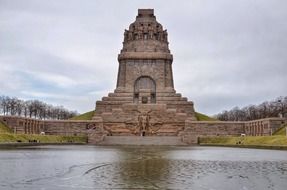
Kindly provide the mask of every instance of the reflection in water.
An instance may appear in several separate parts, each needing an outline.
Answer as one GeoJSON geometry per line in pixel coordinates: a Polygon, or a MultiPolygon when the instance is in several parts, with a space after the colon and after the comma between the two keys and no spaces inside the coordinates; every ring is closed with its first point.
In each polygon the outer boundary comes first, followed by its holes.
{"type": "Polygon", "coordinates": [[[0,150],[0,189],[19,189],[23,190],[54,189],[199,189],[228,190],[232,189],[245,190],[253,189],[257,190],[268,189],[281,190],[286,189],[287,181],[287,151],[282,151],[226,148],[208,147],[105,147],[83,146],[44,146],[40,147],[22,148],[8,150],[0,150]]]}
{"type": "Polygon", "coordinates": [[[165,187],[164,179],[167,179],[168,172],[166,172],[168,168],[168,161],[164,157],[165,150],[156,148],[148,149],[137,147],[138,148],[132,147],[127,148],[122,148],[118,155],[118,161],[97,166],[88,171],[88,176],[84,176],[91,179],[94,183],[94,187],[111,188],[120,188],[127,189],[131,188],[138,189],[142,188],[155,189],[161,188],[165,187]]]}
{"type": "Polygon", "coordinates": [[[168,167],[168,162],[165,156],[166,151],[164,149],[152,148],[153,147],[147,148],[143,148],[137,147],[139,148],[133,148],[125,149],[125,151],[122,151],[120,155],[121,160],[126,160],[123,162],[119,163],[118,171],[114,173],[117,173],[121,175],[117,176],[121,179],[122,188],[145,188],[156,189],[160,187],[162,188],[165,187],[164,179],[167,179],[168,171],[167,173],[168,167]]]}

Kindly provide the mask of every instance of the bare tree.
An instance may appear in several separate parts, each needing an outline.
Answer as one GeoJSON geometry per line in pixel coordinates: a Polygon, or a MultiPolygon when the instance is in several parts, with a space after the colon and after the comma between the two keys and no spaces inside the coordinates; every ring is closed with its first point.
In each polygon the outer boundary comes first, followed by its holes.
{"type": "Polygon", "coordinates": [[[272,101],[266,101],[258,105],[251,105],[244,107],[241,109],[237,107],[236,107],[229,111],[226,111],[226,110],[221,113],[217,114],[216,116],[219,120],[226,121],[243,121],[252,120],[270,117],[287,117],[287,96],[282,98],[282,96],[272,101]]]}
{"type": "Polygon", "coordinates": [[[62,106],[54,106],[43,102],[38,100],[26,100],[28,101],[21,100],[15,97],[11,98],[7,96],[0,96],[0,114],[7,115],[15,115],[32,118],[33,117],[37,119],[67,119],[77,115],[77,111],[70,111],[65,108],[62,106]]]}

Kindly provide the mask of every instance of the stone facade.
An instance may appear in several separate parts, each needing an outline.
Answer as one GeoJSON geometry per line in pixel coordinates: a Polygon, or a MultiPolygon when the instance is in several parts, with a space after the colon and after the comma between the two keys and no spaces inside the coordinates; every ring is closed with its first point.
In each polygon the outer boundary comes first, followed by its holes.
{"type": "Polygon", "coordinates": [[[90,121],[84,120],[80,121],[66,120],[39,120],[28,118],[12,116],[0,116],[0,121],[7,125],[14,133],[21,134],[40,134],[44,132],[45,135],[52,135],[75,136],[88,136],[89,143],[94,143],[94,144],[103,140],[104,136],[108,133],[103,129],[103,125],[101,121],[90,121]]]}
{"type": "Polygon", "coordinates": [[[197,142],[198,137],[203,136],[237,136],[241,134],[245,133],[244,128],[244,126],[245,122],[232,122],[212,121],[195,121],[197,122],[191,121],[186,121],[184,131],[180,134],[182,137],[183,142],[190,144],[196,144],[197,142]]]}
{"type": "MultiPolygon", "coordinates": [[[[146,123],[152,126],[151,129],[145,129],[153,133],[153,131],[158,132],[159,135],[170,136],[176,136],[181,137],[183,142],[189,144],[196,144],[199,136],[238,136],[242,134],[249,136],[269,136],[283,125],[287,123],[286,119],[282,118],[269,118],[251,121],[238,122],[208,121],[199,121],[187,120],[184,126],[180,126],[182,123],[176,123],[176,118],[173,118],[170,122],[174,124],[161,128],[156,125],[161,118],[159,116],[158,120],[146,120],[146,123]]],[[[112,133],[117,133],[117,132],[123,136],[130,136],[130,134],[139,135],[139,128],[129,128],[123,127],[119,129],[120,122],[115,124],[114,129],[112,128],[104,129],[102,121],[88,121],[84,120],[80,121],[64,120],[37,120],[28,118],[9,116],[0,116],[0,121],[4,123],[16,133],[21,134],[39,134],[43,132],[48,135],[60,135],[71,136],[87,135],[89,143],[96,144],[104,140],[104,138],[112,133]],[[108,131],[110,130],[116,130],[114,131],[108,131]]],[[[140,124],[143,125],[144,121],[140,124]]]]}
{"type": "Polygon", "coordinates": [[[96,109],[94,119],[102,119],[104,128],[109,132],[109,135],[147,135],[152,136],[156,135],[160,136],[165,135],[172,136],[176,135],[183,130],[186,119],[192,120],[196,120],[193,106],[193,102],[189,101],[176,92],[174,88],[172,67],[173,57],[169,50],[168,43],[167,32],[157,20],[152,9],[139,9],[136,19],[124,33],[123,47],[118,57],[119,65],[117,83],[115,91],[107,96],[96,102],[96,109]]]}
{"type": "Polygon", "coordinates": [[[237,122],[231,121],[186,121],[184,130],[180,134],[182,137],[183,142],[190,144],[198,143],[197,142],[198,137],[203,136],[238,136],[242,134],[249,136],[270,136],[274,132],[280,128],[287,123],[286,119],[282,118],[265,118],[265,119],[246,121],[237,122]]]}
{"type": "Polygon", "coordinates": [[[45,131],[44,126],[44,122],[41,120],[34,119],[21,117],[11,116],[0,116],[0,121],[7,125],[14,133],[21,134],[39,134],[44,131],[45,131]]]}
{"type": "Polygon", "coordinates": [[[246,135],[253,136],[267,136],[272,135],[272,133],[276,131],[281,126],[287,123],[286,119],[282,118],[265,118],[267,119],[262,119],[249,121],[245,122],[244,128],[244,132],[246,135]]]}

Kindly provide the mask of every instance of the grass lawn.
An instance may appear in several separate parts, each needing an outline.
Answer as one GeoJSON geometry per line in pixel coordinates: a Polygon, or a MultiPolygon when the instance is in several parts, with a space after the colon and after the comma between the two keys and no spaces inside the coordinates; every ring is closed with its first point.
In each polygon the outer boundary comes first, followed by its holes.
{"type": "Polygon", "coordinates": [[[48,135],[22,134],[3,133],[0,133],[0,143],[5,143],[24,142],[29,142],[29,140],[35,140],[41,143],[86,143],[87,141],[87,137],[81,136],[64,136],[48,135]]]}
{"type": "Polygon", "coordinates": [[[88,112],[87,112],[83,114],[76,116],[70,119],[71,120],[91,120],[95,112],[96,111],[90,111],[88,112]]]}
{"type": "Polygon", "coordinates": [[[243,145],[262,146],[287,146],[287,137],[282,135],[275,135],[273,136],[255,136],[235,137],[200,137],[199,142],[202,145],[206,144],[217,145],[243,145]]]}
{"type": "Polygon", "coordinates": [[[219,121],[217,119],[213,118],[201,113],[197,112],[195,112],[195,115],[198,121],[219,121]]]}
{"type": "Polygon", "coordinates": [[[287,125],[286,125],[282,127],[278,130],[273,133],[273,135],[277,135],[286,136],[286,129],[287,125]]]}

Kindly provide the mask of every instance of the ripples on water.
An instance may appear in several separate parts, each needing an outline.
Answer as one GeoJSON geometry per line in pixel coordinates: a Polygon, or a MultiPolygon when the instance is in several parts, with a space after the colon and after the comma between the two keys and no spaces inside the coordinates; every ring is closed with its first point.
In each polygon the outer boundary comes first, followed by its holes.
{"type": "Polygon", "coordinates": [[[38,147],[22,148],[6,150],[0,150],[0,189],[42,190],[75,189],[185,189],[208,190],[262,190],[266,189],[275,190],[285,190],[287,186],[287,151],[263,150],[210,147],[105,147],[83,146],[42,146],[38,147]]]}

